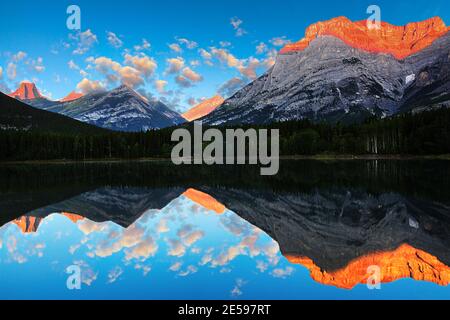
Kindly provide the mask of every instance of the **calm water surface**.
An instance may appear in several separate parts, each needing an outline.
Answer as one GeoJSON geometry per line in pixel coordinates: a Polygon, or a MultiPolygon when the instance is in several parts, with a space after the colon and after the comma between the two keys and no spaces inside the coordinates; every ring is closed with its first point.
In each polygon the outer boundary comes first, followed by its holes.
{"type": "Polygon", "coordinates": [[[281,161],[279,174],[274,177],[260,177],[258,167],[177,167],[165,162],[151,162],[84,164],[0,165],[0,299],[54,298],[67,299],[396,299],[450,299],[450,263],[450,161],[366,161],[281,161]],[[76,265],[81,272],[81,290],[68,290],[66,268],[76,265]],[[367,284],[374,266],[380,271],[380,289],[370,290],[367,284]]]}

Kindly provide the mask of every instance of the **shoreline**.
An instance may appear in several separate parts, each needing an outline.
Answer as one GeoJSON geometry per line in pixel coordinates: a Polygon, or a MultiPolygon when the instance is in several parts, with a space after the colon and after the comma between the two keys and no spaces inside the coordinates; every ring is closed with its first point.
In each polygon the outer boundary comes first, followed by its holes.
{"type": "MultiPolygon", "coordinates": [[[[278,160],[306,160],[329,161],[340,161],[363,160],[401,160],[405,161],[410,160],[450,160],[450,155],[321,155],[303,156],[300,155],[296,156],[280,156],[278,160]]],[[[140,158],[132,159],[112,158],[110,159],[94,159],[76,160],[66,159],[44,160],[22,160],[0,161],[0,165],[23,164],[76,164],[107,163],[115,163],[138,162],[170,162],[171,158],[140,158]]]]}

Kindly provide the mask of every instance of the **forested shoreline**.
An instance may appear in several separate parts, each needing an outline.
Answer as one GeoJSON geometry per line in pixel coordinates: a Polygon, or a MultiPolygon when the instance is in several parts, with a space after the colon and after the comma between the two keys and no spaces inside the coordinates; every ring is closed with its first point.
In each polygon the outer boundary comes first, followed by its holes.
{"type": "MultiPolygon", "coordinates": [[[[242,129],[253,128],[258,129],[263,128],[280,130],[280,156],[347,155],[437,155],[450,154],[450,109],[441,109],[414,114],[405,114],[390,118],[382,119],[368,119],[364,123],[351,125],[316,123],[307,120],[278,123],[262,126],[241,126],[242,129]]],[[[0,161],[53,160],[123,159],[156,158],[168,158],[175,143],[171,141],[171,134],[174,128],[163,129],[137,133],[111,132],[96,134],[82,134],[35,131],[0,130],[0,161]]],[[[188,124],[187,128],[193,130],[188,124]]]]}

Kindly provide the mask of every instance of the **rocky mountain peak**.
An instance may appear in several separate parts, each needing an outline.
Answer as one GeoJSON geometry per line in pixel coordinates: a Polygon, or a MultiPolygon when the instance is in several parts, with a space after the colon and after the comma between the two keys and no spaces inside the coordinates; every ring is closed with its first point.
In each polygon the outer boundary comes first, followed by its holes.
{"type": "Polygon", "coordinates": [[[428,47],[437,39],[446,34],[450,31],[450,27],[447,27],[442,19],[438,17],[431,18],[421,22],[410,23],[404,26],[396,26],[382,21],[380,29],[368,29],[366,20],[354,22],[345,17],[338,17],[330,20],[313,24],[307,28],[304,38],[297,42],[285,46],[280,52],[280,54],[289,54],[295,52],[302,51],[309,46],[312,41],[321,36],[332,36],[338,38],[350,46],[362,50],[373,53],[383,53],[390,54],[399,59],[403,59],[428,47]]]}
{"type": "Polygon", "coordinates": [[[43,97],[40,93],[35,84],[31,82],[23,81],[25,82],[22,82],[17,90],[10,94],[8,95],[14,98],[24,100],[28,100],[40,98],[44,98],[43,97]]]}

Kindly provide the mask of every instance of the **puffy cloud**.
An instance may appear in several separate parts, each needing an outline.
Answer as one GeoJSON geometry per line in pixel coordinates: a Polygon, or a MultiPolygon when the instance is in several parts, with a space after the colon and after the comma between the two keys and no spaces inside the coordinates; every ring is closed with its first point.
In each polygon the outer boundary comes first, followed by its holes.
{"type": "Polygon", "coordinates": [[[116,281],[123,273],[123,269],[118,266],[115,267],[115,268],[111,270],[108,274],[108,283],[112,283],[116,281]]]}
{"type": "Polygon", "coordinates": [[[178,275],[184,277],[189,275],[190,274],[196,273],[198,270],[198,268],[197,267],[193,265],[189,265],[186,270],[179,272],[178,275]]]}
{"type": "Polygon", "coordinates": [[[111,45],[115,48],[119,48],[122,47],[123,43],[122,41],[115,33],[107,31],[107,39],[110,45],[111,45]]]}
{"type": "Polygon", "coordinates": [[[86,53],[94,44],[98,42],[97,37],[90,29],[89,29],[84,32],[79,32],[75,35],[71,34],[70,37],[71,39],[76,41],[77,43],[77,47],[73,52],[73,54],[80,55],[82,55],[86,53]]]}
{"type": "Polygon", "coordinates": [[[169,239],[168,242],[170,246],[170,251],[169,249],[168,255],[172,256],[181,257],[185,255],[186,250],[181,241],[176,239],[169,239]]]}
{"type": "Polygon", "coordinates": [[[231,46],[231,42],[225,41],[220,41],[219,43],[221,47],[225,47],[223,48],[231,46]]]}
{"type": "Polygon", "coordinates": [[[178,41],[180,43],[184,45],[185,45],[186,48],[190,49],[194,49],[198,46],[197,42],[189,40],[185,38],[179,38],[178,41]]]}
{"type": "Polygon", "coordinates": [[[176,58],[171,58],[166,60],[168,65],[168,66],[165,72],[168,74],[174,74],[179,72],[184,66],[185,62],[183,58],[182,57],[178,57],[176,58]]]}
{"type": "Polygon", "coordinates": [[[24,59],[27,55],[27,53],[22,51],[18,51],[17,53],[12,56],[12,61],[16,63],[19,62],[24,59]]]}
{"type": "Polygon", "coordinates": [[[257,76],[256,71],[257,68],[260,67],[260,62],[258,59],[251,57],[250,59],[249,57],[247,64],[238,66],[238,69],[241,74],[250,79],[256,79],[257,76]]]}
{"type": "MultiPolygon", "coordinates": [[[[162,94],[166,92],[166,87],[168,84],[168,82],[164,80],[155,80],[154,84],[157,91],[162,94]]],[[[161,220],[160,223],[161,225],[161,223],[166,220],[161,220]]]]}
{"type": "Polygon", "coordinates": [[[200,51],[199,52],[203,59],[210,60],[212,59],[212,57],[211,53],[210,53],[206,50],[202,48],[198,50],[200,51]]]}
{"type": "Polygon", "coordinates": [[[266,44],[264,42],[260,42],[256,47],[256,53],[258,54],[262,54],[266,52],[267,52],[268,49],[266,44]]]}
{"type": "Polygon", "coordinates": [[[171,271],[172,271],[176,272],[179,271],[182,265],[182,263],[181,262],[177,262],[173,264],[169,267],[170,272],[171,271]]]}
{"type": "Polygon", "coordinates": [[[69,68],[73,70],[78,70],[81,68],[72,60],[71,59],[68,63],[69,68]]]}
{"type": "Polygon", "coordinates": [[[280,268],[275,269],[271,272],[272,276],[276,277],[277,278],[285,278],[289,276],[293,273],[294,269],[292,267],[288,266],[284,269],[280,268]]]}
{"type": "Polygon", "coordinates": [[[103,74],[107,74],[112,71],[114,72],[118,72],[121,68],[121,64],[109,58],[105,57],[99,57],[94,60],[94,64],[96,65],[96,70],[101,73],[103,74]]]}
{"type": "Polygon", "coordinates": [[[7,65],[7,72],[6,70],[7,75],[10,80],[14,80],[16,78],[17,74],[17,65],[11,62],[7,65]]]}
{"type": "Polygon", "coordinates": [[[281,36],[283,37],[278,37],[272,38],[269,42],[273,45],[279,47],[283,46],[291,42],[291,41],[286,38],[286,36],[281,36]]]}
{"type": "Polygon", "coordinates": [[[229,80],[219,87],[218,91],[222,96],[227,97],[231,96],[232,95],[238,90],[242,88],[245,84],[246,83],[243,79],[238,77],[235,77],[229,80]]]}
{"type": "Polygon", "coordinates": [[[126,257],[125,255],[126,260],[136,259],[145,260],[150,257],[155,255],[158,249],[158,245],[157,244],[152,237],[148,236],[148,237],[132,248],[126,252],[126,257]]]}
{"type": "Polygon", "coordinates": [[[236,17],[232,17],[234,18],[231,18],[230,22],[233,27],[233,28],[235,31],[235,35],[239,37],[244,35],[247,33],[241,26],[243,22],[242,20],[236,17]]]}
{"type": "MultiPolygon", "coordinates": [[[[79,230],[83,232],[86,235],[88,235],[95,232],[99,232],[103,231],[107,228],[106,224],[98,223],[92,221],[88,219],[84,219],[77,222],[77,226],[79,230]]],[[[86,79],[83,79],[80,83],[84,80],[90,81],[86,79]]],[[[80,88],[78,83],[77,88],[82,89],[80,88]]]]}
{"type": "Polygon", "coordinates": [[[246,283],[245,281],[241,279],[237,279],[234,287],[231,291],[231,296],[235,297],[238,296],[242,295],[242,288],[245,284],[246,283]]]}
{"type": "Polygon", "coordinates": [[[121,76],[121,82],[124,84],[134,88],[138,86],[143,84],[144,82],[143,78],[141,77],[141,73],[136,69],[132,67],[128,66],[124,66],[126,67],[122,67],[119,71],[119,75],[121,76]]]}
{"type": "Polygon", "coordinates": [[[186,78],[193,82],[199,82],[203,80],[203,77],[188,67],[185,67],[182,71],[182,75],[186,78]]]}
{"type": "Polygon", "coordinates": [[[134,46],[134,50],[137,51],[142,51],[150,48],[151,46],[151,44],[145,39],[143,39],[141,44],[137,45],[134,46]]]}
{"type": "Polygon", "coordinates": [[[212,62],[211,59],[213,58],[211,53],[204,49],[199,49],[199,53],[203,59],[205,64],[212,66],[212,62]]]}
{"type": "Polygon", "coordinates": [[[212,47],[211,50],[211,54],[223,63],[224,63],[230,67],[238,67],[243,63],[238,59],[226,49],[212,47]]]}
{"type": "Polygon", "coordinates": [[[146,55],[135,56],[129,55],[131,54],[126,54],[125,57],[125,63],[133,65],[136,69],[140,71],[146,78],[151,77],[154,73],[157,67],[157,63],[151,58],[146,55]]]}
{"type": "Polygon", "coordinates": [[[170,44],[168,45],[171,50],[178,53],[182,52],[182,50],[179,44],[175,43],[170,44]]]}
{"type": "Polygon", "coordinates": [[[112,84],[120,80],[122,83],[134,88],[139,86],[144,83],[143,75],[147,77],[153,74],[156,67],[156,63],[146,56],[132,56],[127,54],[125,58],[125,62],[133,65],[135,67],[127,66],[123,66],[119,63],[107,57],[99,57],[94,60],[95,67],[97,71],[106,76],[108,83],[112,84]]]}
{"type": "MultiPolygon", "coordinates": [[[[110,256],[115,253],[120,251],[124,248],[129,248],[133,247],[137,245],[141,242],[144,235],[144,229],[141,228],[134,224],[125,230],[118,236],[111,239],[111,241],[105,241],[98,244],[95,250],[95,255],[102,257],[106,257],[110,256]]],[[[130,252],[126,254],[130,259],[134,256],[134,252],[130,252]]]]}
{"type": "Polygon", "coordinates": [[[175,81],[179,86],[184,88],[188,88],[192,86],[192,82],[183,76],[182,75],[178,75],[175,79],[175,81]]]}
{"type": "Polygon", "coordinates": [[[198,60],[192,60],[190,63],[191,66],[196,67],[200,65],[200,61],[198,60]]]}
{"type": "Polygon", "coordinates": [[[2,78],[3,74],[3,69],[0,65],[0,80],[2,78]]]}
{"type": "Polygon", "coordinates": [[[83,94],[87,94],[93,92],[105,90],[102,84],[98,81],[92,81],[86,78],[83,78],[77,85],[77,89],[81,91],[83,94]]]}

